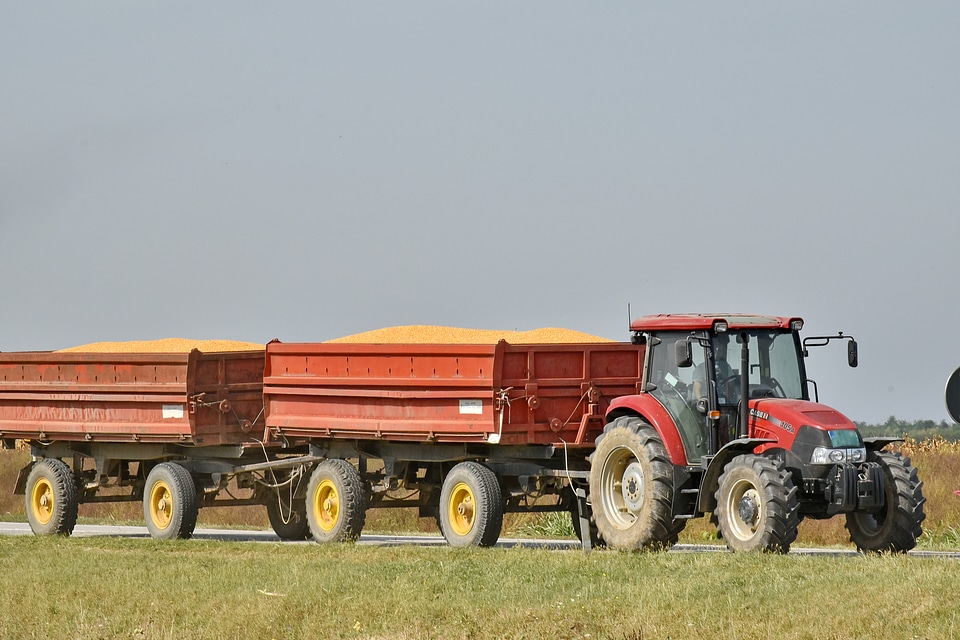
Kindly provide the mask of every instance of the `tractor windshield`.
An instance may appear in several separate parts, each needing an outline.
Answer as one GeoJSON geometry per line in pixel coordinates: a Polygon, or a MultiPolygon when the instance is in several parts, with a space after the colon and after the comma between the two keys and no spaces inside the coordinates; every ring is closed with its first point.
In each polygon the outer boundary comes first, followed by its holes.
{"type": "Polygon", "coordinates": [[[779,398],[804,399],[800,354],[795,334],[788,331],[732,331],[728,334],[716,334],[713,339],[713,346],[715,359],[714,378],[717,390],[718,402],[721,406],[736,404],[739,400],[741,386],[742,351],[746,342],[749,358],[748,373],[750,398],[779,398]]]}

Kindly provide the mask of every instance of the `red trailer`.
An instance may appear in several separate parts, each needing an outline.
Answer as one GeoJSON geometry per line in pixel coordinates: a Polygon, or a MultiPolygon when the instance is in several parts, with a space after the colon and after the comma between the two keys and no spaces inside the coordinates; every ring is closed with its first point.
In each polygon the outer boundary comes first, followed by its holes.
{"type": "Polygon", "coordinates": [[[194,350],[189,353],[163,353],[141,354],[62,352],[0,353],[0,438],[29,439],[34,442],[141,443],[174,443],[186,446],[232,445],[246,442],[262,409],[263,351],[204,354],[194,350]]]}
{"type": "MultiPolygon", "coordinates": [[[[644,347],[620,343],[521,345],[416,345],[286,344],[274,341],[263,352],[164,354],[72,353],[0,353],[0,435],[8,445],[15,439],[29,439],[35,460],[21,472],[16,491],[25,494],[29,520],[37,533],[70,533],[80,502],[143,499],[146,523],[155,537],[190,537],[199,507],[212,505],[232,478],[256,494],[242,503],[265,503],[276,533],[287,539],[345,540],[359,536],[367,507],[419,507],[422,515],[436,518],[452,544],[492,544],[498,537],[504,511],[576,510],[575,491],[586,498],[587,454],[603,427],[604,413],[613,398],[637,392],[644,347]],[[129,495],[103,495],[101,488],[130,487],[129,495]],[[418,497],[397,499],[397,493],[418,497]]],[[[215,504],[239,504],[222,498],[215,504]]]]}
{"type": "Polygon", "coordinates": [[[100,353],[54,352],[0,353],[0,437],[8,448],[17,439],[29,440],[34,460],[20,472],[15,493],[27,493],[27,515],[36,533],[70,533],[76,522],[78,503],[144,499],[146,523],[155,537],[189,537],[195,525],[198,507],[222,488],[227,471],[240,464],[264,461],[264,447],[256,441],[263,436],[262,378],[265,352],[204,353],[194,350],[188,353],[100,353]],[[129,487],[130,495],[100,495],[101,488],[129,487]],[[217,464],[221,457],[231,462],[217,464]]]}
{"type": "Polygon", "coordinates": [[[498,539],[504,511],[570,510],[577,528],[582,527],[588,463],[586,456],[603,427],[605,412],[615,397],[637,393],[645,348],[626,343],[511,345],[503,341],[495,345],[268,344],[264,386],[267,438],[286,442],[309,441],[311,456],[327,460],[314,471],[307,492],[307,518],[314,537],[322,541],[354,538],[360,534],[367,506],[418,506],[422,516],[435,518],[448,541],[455,545],[490,545],[498,539]],[[418,495],[414,503],[391,499],[397,490],[418,495]],[[358,465],[342,464],[345,459],[357,460],[358,465]]]}
{"type": "Polygon", "coordinates": [[[272,437],[320,439],[326,438],[434,443],[468,443],[514,445],[590,446],[603,427],[603,412],[613,398],[638,392],[644,347],[623,343],[512,345],[502,341],[495,345],[331,344],[327,343],[289,344],[274,342],[268,344],[264,381],[266,423],[272,437]]]}

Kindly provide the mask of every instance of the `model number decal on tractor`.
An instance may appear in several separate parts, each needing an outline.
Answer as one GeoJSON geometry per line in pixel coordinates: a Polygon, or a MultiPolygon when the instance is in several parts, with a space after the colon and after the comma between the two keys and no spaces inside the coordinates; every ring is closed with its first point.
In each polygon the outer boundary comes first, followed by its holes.
{"type": "Polygon", "coordinates": [[[764,420],[792,434],[795,433],[795,429],[792,424],[771,416],[765,412],[759,411],[755,409],[750,409],[750,415],[756,418],[764,420]]]}

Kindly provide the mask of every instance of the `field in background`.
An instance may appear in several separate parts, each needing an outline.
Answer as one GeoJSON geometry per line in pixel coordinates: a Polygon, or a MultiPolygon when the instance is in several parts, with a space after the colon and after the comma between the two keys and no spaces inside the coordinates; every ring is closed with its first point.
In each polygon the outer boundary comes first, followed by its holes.
{"type": "MultiPolygon", "coordinates": [[[[921,547],[960,549],[960,497],[953,492],[960,489],[960,443],[934,438],[920,442],[910,439],[902,446],[903,454],[910,456],[924,484],[926,518],[921,547]]],[[[431,518],[418,518],[416,509],[371,509],[364,531],[372,533],[437,533],[437,527],[431,518]]],[[[29,462],[29,454],[23,451],[2,451],[0,455],[0,518],[25,521],[24,498],[12,494],[18,470],[29,462]]],[[[505,519],[504,536],[532,535],[546,537],[573,536],[566,517],[561,514],[529,515],[509,514],[505,519]]],[[[198,526],[259,528],[270,529],[263,507],[224,507],[201,509],[198,526]]],[[[824,521],[805,520],[801,523],[799,536],[795,546],[817,546],[850,545],[842,516],[824,521]]],[[[80,505],[81,521],[140,524],[144,521],[140,502],[121,504],[98,504],[80,505]]],[[[716,532],[706,517],[690,521],[680,537],[680,543],[717,543],[716,532]]]]}

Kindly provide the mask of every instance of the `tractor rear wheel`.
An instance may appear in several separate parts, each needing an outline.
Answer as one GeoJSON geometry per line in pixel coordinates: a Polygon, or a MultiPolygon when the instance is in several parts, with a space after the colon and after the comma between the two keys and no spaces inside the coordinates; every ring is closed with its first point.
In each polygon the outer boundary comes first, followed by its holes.
{"type": "Polygon", "coordinates": [[[502,529],[504,506],[501,489],[496,475],[488,468],[476,462],[468,461],[457,464],[451,469],[444,480],[441,491],[439,512],[441,530],[448,543],[455,547],[475,546],[490,547],[497,543],[502,529]]]}
{"type": "Polygon", "coordinates": [[[319,543],[332,542],[351,542],[359,539],[366,518],[367,496],[366,490],[360,474],[354,466],[345,460],[339,459],[328,459],[316,466],[309,481],[305,505],[308,525],[313,537],[319,543]]]}
{"type": "Polygon", "coordinates": [[[610,548],[621,550],[652,550],[668,548],[675,543],[684,522],[673,520],[672,508],[674,485],[673,466],[662,440],[651,425],[637,417],[623,416],[606,425],[603,433],[597,438],[595,451],[592,455],[589,482],[591,509],[599,535],[610,548]]]}
{"type": "Polygon", "coordinates": [[[878,512],[855,511],[847,514],[845,523],[852,540],[862,552],[885,552],[902,553],[914,548],[918,539],[922,534],[921,524],[925,518],[924,506],[925,500],[922,494],[922,483],[909,458],[905,458],[898,453],[870,452],[867,461],[880,463],[884,480],[885,504],[878,512]]]}
{"type": "Polygon", "coordinates": [[[719,480],[719,486],[716,494],[717,506],[715,514],[719,533],[729,549],[736,552],[770,552],[787,553],[798,533],[799,515],[799,502],[796,488],[782,462],[759,455],[748,454],[735,457],[726,466],[719,480]]]}
{"type": "Polygon", "coordinates": [[[147,476],[143,500],[145,523],[151,536],[156,539],[187,539],[191,537],[196,526],[199,507],[199,502],[194,481],[188,470],[179,464],[165,461],[153,467],[147,476]]]}
{"type": "Polygon", "coordinates": [[[26,483],[26,511],[31,530],[37,535],[70,535],[75,527],[78,513],[78,492],[74,475],[68,465],[59,459],[45,458],[36,462],[30,472],[26,483]]]}

